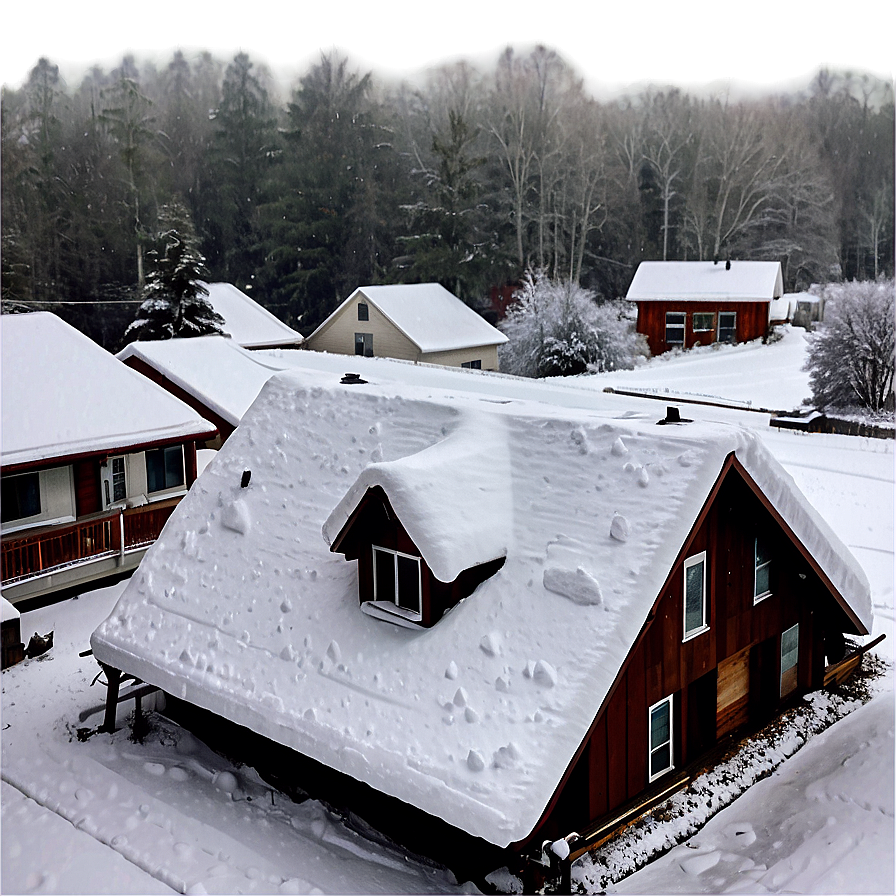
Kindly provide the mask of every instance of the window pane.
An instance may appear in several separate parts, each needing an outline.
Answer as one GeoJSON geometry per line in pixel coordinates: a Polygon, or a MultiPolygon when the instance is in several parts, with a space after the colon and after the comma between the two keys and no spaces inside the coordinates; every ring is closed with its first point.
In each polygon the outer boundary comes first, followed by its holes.
{"type": "Polygon", "coordinates": [[[389,552],[373,548],[374,561],[375,595],[376,600],[395,602],[395,555],[389,552]]]}
{"type": "Polygon", "coordinates": [[[686,568],[685,576],[686,580],[685,634],[700,628],[704,625],[703,591],[703,581],[704,563],[701,561],[686,568]]]}
{"type": "Polygon", "coordinates": [[[362,356],[364,355],[364,334],[356,333],[355,336],[355,355],[362,356]]]}
{"type": "Polygon", "coordinates": [[[781,652],[781,663],[782,673],[796,666],[798,661],[798,649],[799,645],[798,624],[782,633],[781,652]]]}
{"type": "Polygon", "coordinates": [[[149,492],[158,491],[164,489],[164,462],[161,450],[146,451],[147,488],[149,492]]]}
{"type": "Polygon", "coordinates": [[[357,307],[358,309],[358,321],[367,321],[369,318],[369,309],[367,303],[359,303],[357,307]]]}
{"type": "Polygon", "coordinates": [[[126,487],[125,462],[123,457],[117,457],[112,459],[112,488],[113,494],[112,501],[117,502],[126,499],[126,487]]]}
{"type": "Polygon", "coordinates": [[[181,446],[173,446],[165,449],[164,459],[165,469],[165,482],[167,488],[173,488],[184,484],[184,476],[183,453],[181,446]]]}
{"type": "Polygon", "coordinates": [[[666,312],[666,342],[673,344],[684,344],[684,339],[686,314],[683,312],[666,312]]]}
{"type": "Polygon", "coordinates": [[[719,312],[719,325],[718,340],[721,342],[736,342],[736,312],[719,312]]]}
{"type": "Polygon", "coordinates": [[[670,746],[668,743],[652,752],[650,756],[650,776],[652,777],[661,772],[667,769],[671,766],[670,746]]]}
{"type": "Polygon", "coordinates": [[[28,474],[11,477],[2,478],[2,492],[0,492],[0,504],[2,504],[2,521],[6,522],[38,515],[41,511],[40,499],[39,474],[35,472],[28,474]]]}
{"type": "Polygon", "coordinates": [[[654,750],[669,742],[670,738],[670,707],[667,701],[652,709],[650,717],[650,722],[651,750],[654,750]]]}
{"type": "Polygon", "coordinates": [[[399,606],[417,613],[421,612],[419,577],[419,560],[398,555],[397,560],[399,593],[397,602],[399,606]]]}
{"type": "Polygon", "coordinates": [[[770,592],[770,566],[767,564],[756,569],[755,592],[755,596],[759,596],[770,592]]]}
{"type": "Polygon", "coordinates": [[[696,331],[709,331],[713,329],[714,323],[714,315],[711,313],[694,313],[693,318],[693,329],[696,331]]]}
{"type": "Polygon", "coordinates": [[[757,567],[762,564],[769,562],[771,557],[764,542],[758,538],[755,539],[755,554],[757,567]]]}

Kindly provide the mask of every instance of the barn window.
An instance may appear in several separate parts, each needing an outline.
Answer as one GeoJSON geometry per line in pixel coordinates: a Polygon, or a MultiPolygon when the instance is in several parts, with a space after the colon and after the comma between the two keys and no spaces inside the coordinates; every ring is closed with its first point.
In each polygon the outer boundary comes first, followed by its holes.
{"type": "Polygon", "coordinates": [[[724,343],[737,343],[736,318],[736,312],[719,312],[718,319],[718,341],[724,343]]]}
{"type": "Polygon", "coordinates": [[[355,355],[369,357],[373,357],[373,334],[369,333],[355,333],[355,355]]]}
{"type": "Polygon", "coordinates": [[[673,752],[672,737],[673,733],[672,710],[672,695],[651,706],[649,710],[649,783],[673,768],[673,752]]]}
{"type": "Polygon", "coordinates": [[[2,507],[2,519],[4,523],[36,516],[41,513],[40,485],[39,473],[33,472],[24,474],[6,477],[2,477],[2,495],[0,495],[0,507],[2,507]]]}
{"type": "Polygon", "coordinates": [[[481,369],[482,365],[481,360],[477,359],[478,360],[474,360],[466,362],[462,362],[461,367],[469,369],[481,369]]]}
{"type": "Polygon", "coordinates": [[[369,308],[367,303],[358,303],[357,307],[358,319],[360,321],[369,321],[369,308]]]}
{"type": "Polygon", "coordinates": [[[706,594],[706,551],[686,559],[684,566],[684,641],[709,629],[708,620],[706,594]]]}
{"type": "Polygon", "coordinates": [[[693,315],[693,330],[697,332],[713,331],[714,327],[714,313],[696,312],[693,315]]]}
{"type": "Polygon", "coordinates": [[[781,666],[780,697],[784,697],[796,689],[797,685],[797,675],[799,644],[799,626],[796,624],[782,633],[781,642],[781,666]]]}
{"type": "Polygon", "coordinates": [[[152,493],[185,485],[183,451],[181,444],[146,452],[147,490],[152,493]]]}
{"type": "Polygon", "coordinates": [[[685,339],[685,332],[686,312],[666,312],[665,342],[669,345],[684,345],[685,339]]]}
{"type": "Polygon", "coordinates": [[[420,558],[378,546],[373,546],[374,600],[391,603],[405,612],[408,618],[418,621],[422,620],[422,595],[420,558]]]}
{"type": "Polygon", "coordinates": [[[770,580],[770,574],[771,558],[766,545],[761,539],[757,537],[754,544],[754,566],[755,570],[754,581],[754,604],[771,595],[770,580]]]}

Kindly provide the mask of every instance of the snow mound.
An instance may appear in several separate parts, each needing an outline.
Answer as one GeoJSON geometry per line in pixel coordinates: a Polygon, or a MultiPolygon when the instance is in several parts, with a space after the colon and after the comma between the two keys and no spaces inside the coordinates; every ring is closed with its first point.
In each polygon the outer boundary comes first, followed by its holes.
{"type": "Polygon", "coordinates": [[[602,601],[602,595],[599,583],[587,570],[580,566],[573,570],[555,567],[545,568],[543,576],[543,585],[545,589],[564,597],[579,605],[586,606],[599,605],[602,601]]]}
{"type": "Polygon", "coordinates": [[[248,507],[244,500],[238,498],[228,505],[225,506],[221,517],[221,522],[224,527],[239,534],[244,535],[248,534],[251,529],[252,524],[250,512],[248,507]]]}
{"type": "Polygon", "coordinates": [[[614,513],[611,523],[610,530],[610,536],[614,539],[620,542],[626,542],[631,534],[631,527],[627,519],[619,513],[614,513]]]}

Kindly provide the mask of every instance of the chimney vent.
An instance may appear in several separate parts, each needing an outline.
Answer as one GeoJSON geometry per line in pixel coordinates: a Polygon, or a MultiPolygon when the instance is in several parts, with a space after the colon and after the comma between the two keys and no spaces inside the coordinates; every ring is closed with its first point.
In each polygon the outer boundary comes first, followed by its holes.
{"type": "Polygon", "coordinates": [[[657,421],[658,425],[664,425],[686,423],[692,422],[692,420],[688,418],[681,418],[678,407],[672,406],[667,406],[666,415],[664,419],[657,421]]]}
{"type": "Polygon", "coordinates": [[[245,470],[242,474],[240,486],[242,488],[248,487],[251,477],[251,470],[245,470]]]}
{"type": "Polygon", "coordinates": [[[355,373],[345,373],[340,381],[341,384],[365,384],[367,381],[361,378],[359,374],[355,373]]]}

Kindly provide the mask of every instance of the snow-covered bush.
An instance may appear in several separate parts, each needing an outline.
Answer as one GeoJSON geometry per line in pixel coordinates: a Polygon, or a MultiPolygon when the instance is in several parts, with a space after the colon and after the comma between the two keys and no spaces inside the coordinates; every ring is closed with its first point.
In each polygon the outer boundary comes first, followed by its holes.
{"type": "Polygon", "coordinates": [[[894,378],[896,314],[896,286],[893,279],[832,284],[824,288],[825,310],[825,323],[811,338],[805,369],[809,370],[813,401],[817,408],[833,407],[838,408],[862,407],[876,412],[892,407],[894,378]]]}
{"type": "Polygon", "coordinates": [[[159,218],[170,227],[158,235],[157,246],[147,255],[156,262],[147,277],[144,293],[145,299],[139,308],[135,319],[127,328],[124,338],[125,342],[155,340],[223,333],[224,319],[216,312],[207,298],[209,292],[200,282],[207,276],[204,257],[196,250],[196,238],[186,210],[176,202],[163,208],[159,218]]]}
{"type": "Polygon", "coordinates": [[[594,293],[568,281],[552,281],[541,271],[529,271],[500,328],[510,341],[501,348],[500,361],[503,372],[524,376],[537,377],[580,374],[590,369],[599,372],[633,367],[637,356],[647,352],[643,337],[639,337],[619,302],[597,304],[594,293]]]}

